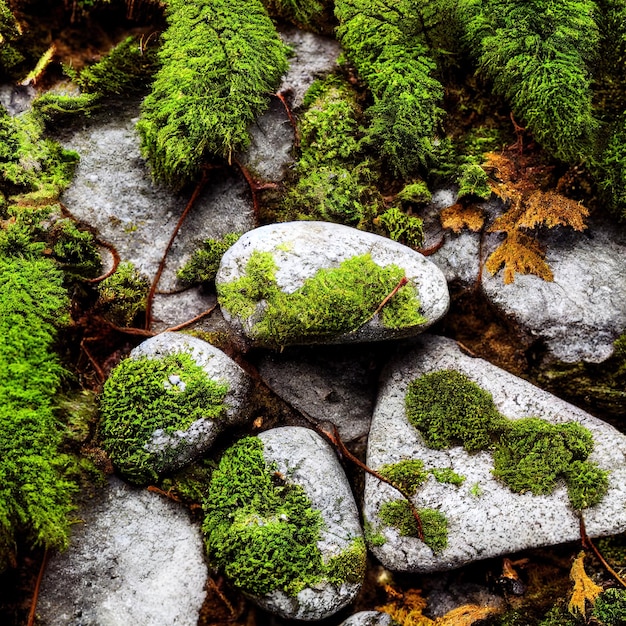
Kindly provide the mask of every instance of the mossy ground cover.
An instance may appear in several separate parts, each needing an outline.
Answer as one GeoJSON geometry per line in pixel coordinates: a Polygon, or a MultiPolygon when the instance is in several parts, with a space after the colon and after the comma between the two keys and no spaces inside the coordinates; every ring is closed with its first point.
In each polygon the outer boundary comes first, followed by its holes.
{"type": "Polygon", "coordinates": [[[101,443],[115,465],[128,480],[139,483],[145,483],[156,480],[159,472],[157,457],[146,448],[154,431],[160,429],[168,433],[188,428],[195,421],[201,419],[218,419],[226,408],[223,402],[229,385],[215,381],[186,353],[177,353],[158,358],[143,357],[126,359],[119,364],[106,381],[100,400],[101,419],[99,433],[101,443]]]}
{"type": "MultiPolygon", "coordinates": [[[[338,336],[345,333],[356,331],[372,318],[380,305],[405,276],[402,269],[394,265],[383,267],[376,264],[369,255],[356,256],[346,260],[337,268],[321,269],[293,293],[285,293],[278,287],[275,277],[277,266],[270,252],[253,251],[242,278],[218,286],[220,305],[230,313],[244,319],[254,315],[258,303],[265,301],[265,309],[261,319],[254,324],[251,333],[256,340],[270,346],[278,347],[295,343],[306,343],[338,336]]],[[[419,313],[419,302],[416,288],[410,282],[400,288],[381,311],[382,325],[392,329],[408,328],[422,324],[427,320],[419,313]]]]}
{"type": "Polygon", "coordinates": [[[575,422],[556,424],[534,417],[510,420],[499,413],[490,394],[481,388],[465,375],[453,370],[444,370],[422,375],[409,384],[405,401],[407,418],[419,431],[429,447],[439,449],[461,444],[469,453],[484,449],[492,450],[494,464],[493,475],[517,493],[550,494],[561,479],[566,483],[571,506],[576,509],[583,509],[599,503],[608,489],[608,473],[587,459],[593,448],[593,437],[587,429],[575,422]]]}
{"type": "Polygon", "coordinates": [[[326,581],[338,585],[346,581],[361,580],[365,566],[365,547],[362,541],[356,539],[338,555],[325,562],[317,545],[324,523],[320,512],[312,508],[310,500],[301,486],[286,481],[265,461],[261,439],[247,436],[226,451],[212,477],[208,496],[204,506],[206,516],[203,526],[207,550],[211,563],[225,573],[235,586],[248,593],[261,596],[276,590],[281,590],[290,595],[295,595],[306,587],[326,581]]]}

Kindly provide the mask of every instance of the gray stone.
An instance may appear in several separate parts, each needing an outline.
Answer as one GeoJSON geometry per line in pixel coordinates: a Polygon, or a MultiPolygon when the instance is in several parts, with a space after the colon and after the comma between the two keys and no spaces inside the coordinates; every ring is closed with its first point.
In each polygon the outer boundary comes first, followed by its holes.
{"type": "Polygon", "coordinates": [[[345,347],[340,354],[335,347],[325,348],[320,346],[313,348],[291,348],[280,354],[269,353],[263,356],[258,365],[259,374],[272,390],[291,405],[319,423],[330,422],[336,426],[343,441],[348,443],[368,434],[375,398],[377,369],[374,365],[376,356],[368,346],[345,347]]]}
{"type": "MultiPolygon", "coordinates": [[[[152,280],[173,230],[191,195],[191,190],[176,193],[154,182],[139,149],[140,140],[135,128],[139,113],[139,100],[130,100],[125,104],[94,115],[79,126],[60,133],[57,137],[65,147],[77,151],[81,156],[72,185],[63,193],[62,200],[74,216],[94,228],[102,239],[115,246],[123,261],[131,261],[141,273],[152,280]]],[[[229,232],[243,232],[253,227],[254,221],[248,186],[241,175],[231,170],[223,170],[210,177],[208,184],[184,223],[167,257],[167,263],[159,284],[159,291],[169,292],[179,290],[175,273],[206,238],[218,238],[229,232]]],[[[170,300],[180,300],[178,311],[183,311],[187,318],[191,318],[210,307],[210,299],[198,289],[192,289],[193,295],[171,294],[170,300]]],[[[155,328],[162,330],[179,322],[180,316],[167,317],[172,305],[159,307],[157,294],[155,305],[157,316],[155,328]]]]}
{"type": "Polygon", "coordinates": [[[583,510],[589,536],[609,535],[625,531],[626,524],[626,437],[599,419],[480,359],[471,358],[461,352],[453,340],[424,336],[415,340],[416,348],[394,361],[385,373],[373,419],[368,445],[367,463],[373,469],[405,459],[422,459],[426,468],[449,467],[467,478],[461,487],[439,483],[431,476],[412,499],[416,506],[436,509],[445,515],[448,521],[449,546],[437,554],[416,538],[400,536],[394,528],[383,524],[378,515],[382,503],[400,497],[394,489],[370,476],[366,475],[364,516],[374,532],[381,532],[386,541],[382,546],[370,546],[376,557],[390,570],[424,572],[451,569],[473,561],[530,548],[577,540],[580,535],[578,515],[570,507],[565,485],[561,483],[551,495],[515,494],[493,477],[491,453],[483,451],[470,455],[460,447],[438,450],[427,448],[418,432],[406,419],[404,405],[408,383],[426,373],[447,369],[459,371],[492,394],[496,406],[503,415],[511,419],[534,416],[556,423],[577,422],[591,431],[596,447],[588,459],[609,472],[609,489],[599,505],[583,510]]]}
{"type": "Polygon", "coordinates": [[[159,473],[179,468],[191,462],[209,449],[218,435],[228,426],[244,421],[250,411],[247,402],[251,386],[251,379],[237,364],[219,349],[198,338],[180,333],[166,332],[144,341],[131,352],[130,358],[148,357],[159,358],[171,354],[185,352],[190,354],[197,365],[203,368],[209,377],[218,382],[228,384],[228,390],[224,400],[226,407],[224,416],[218,419],[198,419],[186,429],[168,433],[158,428],[144,447],[152,456],[155,471],[159,473]]]}
{"type": "MultiPolygon", "coordinates": [[[[313,277],[320,269],[337,267],[344,261],[358,255],[370,254],[373,261],[381,266],[395,264],[404,270],[407,278],[417,289],[420,302],[420,311],[427,321],[423,325],[400,329],[391,329],[384,327],[378,315],[358,329],[332,338],[323,343],[347,343],[402,338],[420,333],[440,319],[448,310],[449,296],[445,278],[439,269],[422,255],[407,247],[386,238],[342,225],[323,222],[304,221],[274,224],[256,229],[245,234],[223,256],[216,280],[218,292],[221,284],[233,281],[244,275],[246,266],[253,252],[258,251],[271,253],[277,266],[276,281],[279,288],[288,293],[295,291],[309,278],[313,277]]],[[[239,318],[222,308],[224,316],[237,332],[247,337],[254,344],[262,345],[269,342],[253,335],[253,326],[263,315],[264,303],[260,301],[251,317],[239,318]]],[[[299,344],[314,343],[310,338],[303,337],[299,344]]]]}
{"type": "MultiPolygon", "coordinates": [[[[302,486],[310,500],[313,508],[320,511],[325,524],[318,545],[324,561],[348,548],[363,537],[357,508],[347,479],[332,448],[314,431],[299,427],[283,427],[263,432],[258,436],[264,445],[263,455],[268,463],[275,463],[278,471],[291,482],[302,486]]],[[[314,587],[306,587],[294,597],[277,590],[255,600],[262,608],[289,619],[320,620],[332,615],[354,600],[361,587],[361,582],[346,582],[338,586],[322,581],[314,587]]]]}
{"type": "Polygon", "coordinates": [[[52,556],[46,568],[38,604],[38,624],[45,626],[126,626],[133,624],[144,626],[162,626],[166,624],[196,626],[206,593],[207,568],[204,561],[202,537],[199,527],[191,522],[187,510],[149,491],[130,488],[118,479],[110,477],[108,486],[80,508],[80,522],[72,527],[71,544],[66,552],[52,556]]]}
{"type": "Polygon", "coordinates": [[[392,626],[393,622],[391,616],[388,614],[377,611],[362,611],[353,615],[339,625],[342,626],[392,626]]]}
{"type": "MultiPolygon", "coordinates": [[[[534,275],[516,275],[513,284],[503,285],[501,271],[492,277],[487,270],[483,272],[482,285],[487,298],[507,317],[513,320],[532,338],[544,342],[551,357],[569,363],[584,361],[598,364],[613,354],[613,342],[626,328],[626,307],[623,300],[626,289],[626,231],[621,231],[612,223],[590,220],[588,229],[582,233],[559,227],[541,235],[540,240],[547,249],[547,262],[554,274],[554,282],[547,282],[534,275]]],[[[485,257],[495,247],[497,235],[491,235],[487,242],[485,257]]]]}

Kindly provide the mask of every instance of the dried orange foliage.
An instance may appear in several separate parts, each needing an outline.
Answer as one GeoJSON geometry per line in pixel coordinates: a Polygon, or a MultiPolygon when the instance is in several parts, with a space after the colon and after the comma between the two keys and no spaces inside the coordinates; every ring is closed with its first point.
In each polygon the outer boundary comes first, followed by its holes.
{"type": "Polygon", "coordinates": [[[592,607],[598,596],[603,592],[603,588],[594,583],[585,572],[583,561],[585,555],[582,551],[575,560],[570,571],[570,577],[574,583],[573,593],[568,605],[568,610],[572,615],[585,617],[586,613],[586,604],[588,601],[592,607]]]}
{"type": "Polygon", "coordinates": [[[495,607],[472,605],[463,605],[434,620],[424,616],[421,612],[427,607],[427,602],[422,596],[420,590],[409,590],[402,594],[394,591],[392,596],[395,600],[383,606],[377,608],[377,610],[387,613],[401,626],[471,626],[474,622],[484,619],[490,615],[500,611],[495,607]]]}
{"type": "Polygon", "coordinates": [[[505,240],[490,256],[486,262],[485,267],[492,275],[504,266],[504,284],[510,284],[514,282],[515,273],[526,274],[532,273],[547,281],[553,281],[553,274],[545,260],[545,252],[535,239],[519,231],[510,231],[505,240]]]}
{"type": "Polygon", "coordinates": [[[481,209],[475,205],[471,205],[465,206],[461,203],[457,203],[442,210],[440,214],[441,223],[443,228],[450,229],[458,234],[463,228],[467,228],[471,231],[476,232],[482,229],[485,221],[485,217],[481,209]]]}
{"type": "Polygon", "coordinates": [[[485,619],[490,615],[500,612],[500,609],[495,607],[474,605],[468,604],[459,607],[450,611],[445,615],[435,621],[435,626],[471,626],[474,622],[485,619]]]}
{"type": "Polygon", "coordinates": [[[549,182],[549,167],[538,164],[528,157],[509,152],[500,154],[490,153],[486,155],[485,169],[490,172],[492,191],[510,205],[508,211],[496,219],[488,230],[492,232],[501,231],[506,232],[506,239],[492,254],[487,261],[486,267],[493,275],[504,266],[504,284],[513,283],[515,273],[533,274],[549,281],[553,280],[553,275],[545,260],[545,252],[534,238],[519,229],[530,229],[541,226],[552,228],[558,226],[569,226],[580,232],[586,227],[583,219],[589,215],[588,209],[580,203],[554,191],[545,191],[540,188],[549,182]]]}

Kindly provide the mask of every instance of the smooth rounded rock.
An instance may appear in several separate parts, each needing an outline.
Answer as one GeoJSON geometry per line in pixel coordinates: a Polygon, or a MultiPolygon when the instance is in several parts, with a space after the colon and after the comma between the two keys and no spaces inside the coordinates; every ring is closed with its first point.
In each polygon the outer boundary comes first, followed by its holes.
{"type": "MultiPolygon", "coordinates": [[[[156,428],[149,439],[145,442],[137,441],[137,445],[149,454],[151,466],[157,474],[177,469],[191,462],[209,449],[220,432],[229,426],[244,421],[249,413],[247,401],[251,386],[251,379],[237,364],[219,349],[200,339],[182,333],[166,332],[155,336],[143,342],[132,351],[129,358],[134,359],[145,357],[152,359],[159,359],[171,354],[188,353],[195,363],[203,369],[211,380],[228,385],[223,401],[225,408],[223,413],[220,417],[213,419],[203,417],[194,421],[187,428],[168,432],[163,428],[156,428]]],[[[179,388],[184,389],[184,383],[172,382],[171,377],[169,381],[164,381],[164,390],[178,384],[179,388]]],[[[141,406],[137,406],[137,413],[141,413],[141,406]]]]}
{"type": "Polygon", "coordinates": [[[154,493],[129,487],[114,477],[109,477],[108,486],[80,508],[80,523],[73,525],[70,547],[66,552],[53,554],[46,568],[37,607],[38,623],[44,626],[162,626],[169,624],[196,626],[206,593],[207,567],[205,563],[200,529],[190,521],[187,511],[182,507],[154,493]]]}
{"type": "Polygon", "coordinates": [[[426,572],[451,569],[478,560],[527,549],[578,540],[580,536],[579,516],[570,505],[565,483],[561,479],[551,494],[515,493],[494,477],[492,453],[483,449],[470,455],[459,445],[444,449],[428,448],[421,434],[407,420],[404,400],[409,383],[425,374],[446,370],[458,371],[491,394],[498,412],[512,421],[526,417],[538,417],[554,424],[576,422],[591,432],[594,446],[588,460],[608,472],[608,490],[599,503],[583,511],[587,532],[592,537],[619,533],[626,530],[626,437],[604,422],[485,361],[465,355],[453,340],[425,335],[414,341],[416,347],[390,364],[385,372],[372,423],[368,445],[367,464],[374,469],[406,459],[420,459],[426,469],[449,468],[466,479],[460,486],[438,482],[431,474],[412,499],[416,508],[432,508],[445,516],[448,526],[448,546],[436,553],[416,537],[401,536],[397,529],[380,519],[380,510],[385,502],[400,499],[398,491],[366,474],[364,516],[370,530],[370,549],[386,568],[397,571],[426,572]]]}
{"type": "MultiPolygon", "coordinates": [[[[442,272],[424,256],[408,247],[380,236],[337,224],[322,222],[302,221],[269,225],[250,231],[241,237],[224,255],[216,279],[219,300],[225,319],[254,345],[273,347],[312,343],[343,343],[397,339],[419,334],[440,319],[448,311],[449,295],[445,278],[442,272]],[[393,328],[384,325],[374,305],[371,319],[365,319],[361,326],[321,338],[312,331],[283,341],[280,336],[271,336],[260,330],[258,324],[266,321],[267,303],[263,295],[253,296],[253,312],[230,310],[235,308],[224,296],[225,286],[247,275],[251,256],[259,253],[270,256],[275,268],[275,286],[281,291],[288,294],[295,292],[322,269],[335,269],[348,260],[368,255],[375,264],[382,268],[394,265],[403,271],[408,282],[416,289],[419,302],[419,313],[426,319],[423,323],[393,328]]],[[[331,315],[335,307],[331,305],[316,323],[323,330],[325,315],[331,315]]],[[[394,293],[392,288],[386,295],[394,293]]]]}
{"type": "Polygon", "coordinates": [[[394,623],[390,614],[377,611],[362,611],[353,615],[339,625],[342,626],[392,626],[394,623]]]}

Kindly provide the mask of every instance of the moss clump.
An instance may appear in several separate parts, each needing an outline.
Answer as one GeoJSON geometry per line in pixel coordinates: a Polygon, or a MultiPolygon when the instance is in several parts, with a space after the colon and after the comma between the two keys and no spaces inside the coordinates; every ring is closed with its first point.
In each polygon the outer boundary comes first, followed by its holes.
{"type": "Polygon", "coordinates": [[[406,409],[408,420],[420,431],[428,447],[439,449],[455,445],[462,445],[469,452],[485,449],[493,450],[494,468],[492,473],[516,493],[548,494],[552,492],[561,478],[565,480],[571,505],[577,510],[598,504],[608,489],[608,472],[600,469],[597,465],[586,460],[593,449],[593,437],[587,429],[576,423],[555,424],[533,417],[510,421],[499,413],[490,394],[479,387],[465,375],[449,369],[424,375],[409,384],[406,396],[406,409]]]}
{"type": "Polygon", "coordinates": [[[367,552],[364,539],[359,537],[353,540],[350,545],[337,555],[329,557],[328,561],[324,567],[324,577],[333,585],[340,586],[346,582],[353,583],[360,583],[365,576],[367,560],[367,552]]]}
{"type": "Polygon", "coordinates": [[[457,486],[461,486],[466,479],[466,477],[459,474],[454,471],[450,468],[434,468],[429,470],[438,482],[443,483],[451,484],[457,486]]]}
{"type": "MultiPolygon", "coordinates": [[[[374,262],[369,254],[346,259],[338,268],[320,270],[293,293],[286,293],[278,288],[275,277],[277,268],[271,253],[254,251],[246,267],[245,275],[234,281],[219,285],[218,294],[221,306],[231,313],[244,318],[250,317],[255,311],[258,303],[264,300],[265,307],[262,318],[251,328],[251,335],[264,344],[274,347],[326,339],[357,330],[371,319],[379,306],[404,277],[404,271],[396,265],[381,267],[374,262]]],[[[423,324],[426,320],[420,313],[416,289],[409,283],[399,289],[381,312],[383,326],[394,329],[406,328],[423,324]]]]}
{"type": "Polygon", "coordinates": [[[427,480],[429,474],[424,468],[423,462],[418,459],[413,460],[404,460],[397,463],[385,465],[378,470],[378,473],[389,480],[402,492],[407,495],[411,496],[415,494],[420,486],[427,480]]]}
{"type": "Polygon", "coordinates": [[[167,433],[184,430],[198,419],[218,419],[225,409],[223,402],[229,385],[213,381],[188,353],[177,353],[158,358],[129,358],[121,362],[113,371],[104,386],[100,400],[101,421],[99,428],[99,435],[103,448],[107,451],[116,467],[132,482],[145,483],[155,480],[160,469],[154,455],[146,448],[155,430],[160,429],[167,433]]]}
{"type": "Polygon", "coordinates": [[[226,0],[201,0],[191,3],[180,0],[168,1],[168,27],[162,36],[163,43],[158,53],[161,64],[150,93],[143,102],[141,118],[137,125],[142,141],[142,151],[149,160],[154,176],[177,189],[196,179],[205,158],[215,155],[230,160],[233,153],[246,147],[249,141],[248,127],[267,106],[267,94],[274,91],[287,67],[287,49],[282,43],[260,0],[243,0],[237,3],[226,0]]]}
{"type": "Polygon", "coordinates": [[[611,210],[623,220],[626,220],[626,114],[615,122],[611,128],[611,133],[602,151],[593,166],[600,188],[611,210]]]}
{"type": "Polygon", "coordinates": [[[425,375],[411,382],[408,387],[406,397],[406,411],[409,422],[419,430],[428,446],[437,449],[441,449],[461,444],[466,451],[471,452],[492,447],[497,434],[505,424],[505,420],[496,409],[491,394],[481,389],[466,376],[456,371],[445,370],[425,375]]]}
{"type": "MultiPolygon", "coordinates": [[[[423,508],[418,510],[422,526],[424,541],[436,555],[448,546],[448,536],[447,521],[444,515],[435,509],[423,508]]],[[[414,537],[419,537],[418,525],[407,502],[403,500],[395,500],[382,504],[379,514],[382,521],[396,528],[401,536],[414,537]]]]}
{"type": "Polygon", "coordinates": [[[145,311],[146,302],[149,286],[148,280],[139,273],[131,262],[121,262],[113,274],[98,284],[98,298],[96,306],[109,321],[116,325],[123,327],[130,326],[139,314],[145,311]]]}
{"type": "Polygon", "coordinates": [[[363,543],[357,539],[339,555],[333,557],[325,564],[317,544],[323,524],[321,513],[313,508],[303,488],[298,485],[286,483],[264,459],[262,442],[256,437],[246,437],[225,452],[211,480],[209,496],[205,503],[206,517],[203,526],[207,550],[211,563],[224,571],[233,584],[247,593],[261,596],[278,589],[293,596],[306,587],[325,581],[337,584],[360,575],[364,568],[365,552],[363,543]],[[350,573],[352,566],[358,568],[350,573]]]}
{"type": "Polygon", "coordinates": [[[605,591],[597,598],[592,611],[592,617],[604,626],[616,626],[626,624],[626,593],[623,589],[611,588],[605,591]]]}
{"type": "Polygon", "coordinates": [[[384,228],[389,238],[414,248],[421,247],[423,240],[422,219],[408,215],[396,207],[388,209],[373,221],[384,228]]]}
{"type": "Polygon", "coordinates": [[[69,274],[89,278],[97,276],[101,270],[101,259],[92,232],[80,230],[72,220],[63,219],[56,222],[48,234],[54,257],[69,274]]]}
{"type": "Polygon", "coordinates": [[[204,283],[209,284],[213,284],[218,270],[221,259],[224,254],[240,237],[241,233],[228,233],[219,239],[208,239],[204,241],[201,248],[195,251],[189,261],[181,268],[177,272],[177,276],[184,284],[189,285],[204,283]]]}

